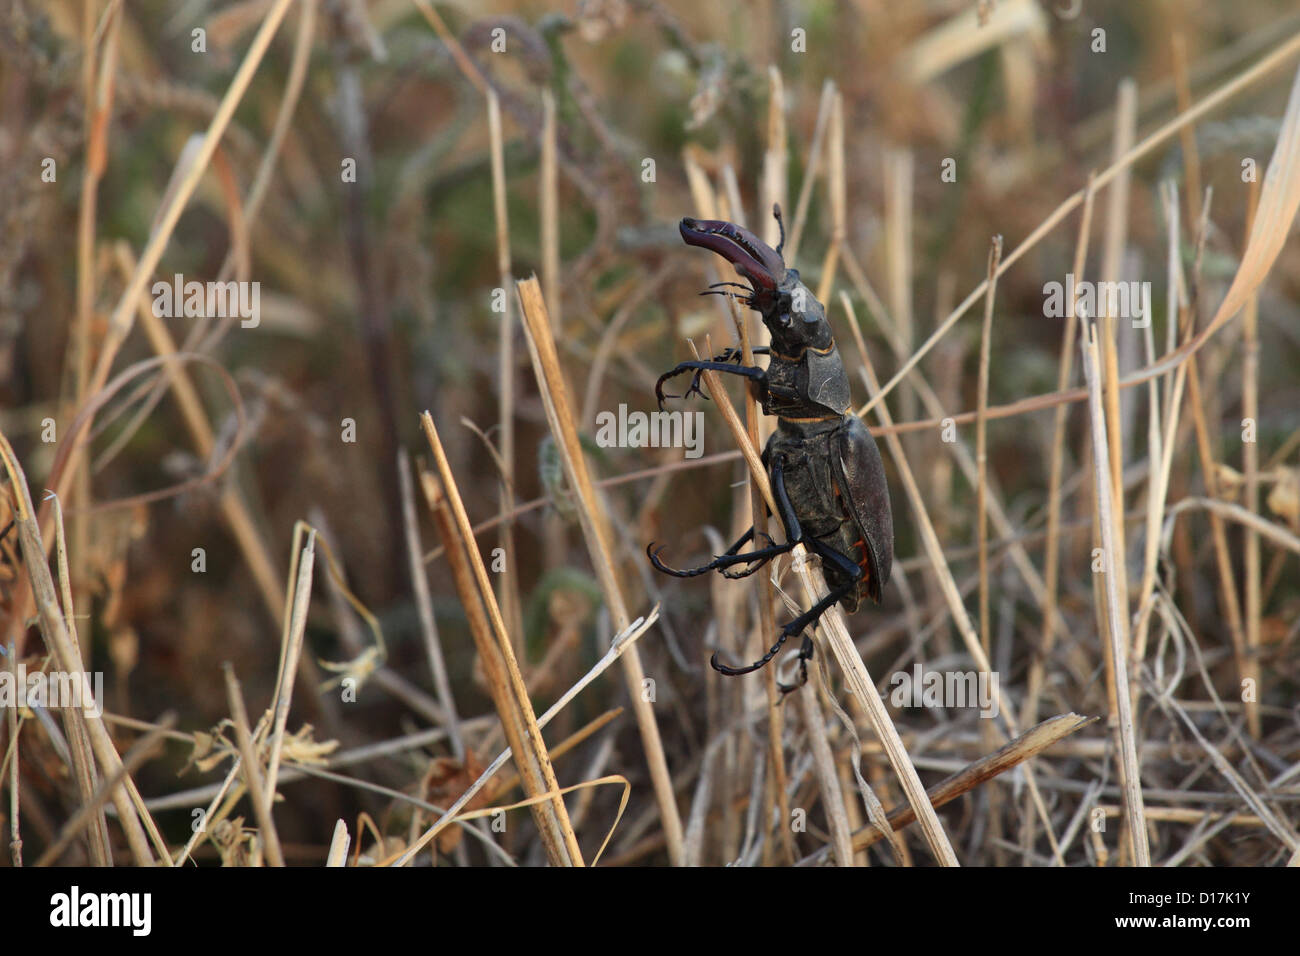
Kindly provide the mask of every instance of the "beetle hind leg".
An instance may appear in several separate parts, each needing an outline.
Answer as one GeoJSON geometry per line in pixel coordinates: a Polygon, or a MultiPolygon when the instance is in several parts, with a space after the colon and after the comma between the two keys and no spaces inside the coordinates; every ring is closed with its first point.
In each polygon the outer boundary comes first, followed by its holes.
{"type": "MultiPolygon", "coordinates": [[[[809,537],[804,542],[825,561],[835,565],[843,575],[844,583],[830,589],[826,596],[812,605],[809,609],[784,626],[777,641],[761,659],[743,668],[733,668],[719,664],[716,652],[710,661],[714,669],[728,676],[736,676],[753,672],[761,668],[771,661],[789,638],[800,634],[813,625],[835,604],[854,591],[863,570],[841,553],[819,542],[815,538],[809,537]]],[[[778,684],[783,695],[801,687],[807,681],[807,662],[812,659],[815,647],[810,635],[805,634],[799,654],[799,677],[794,685],[778,684]]]]}
{"type": "MultiPolygon", "coordinates": [[[[815,624],[826,611],[852,590],[855,584],[850,582],[834,589],[805,612],[784,626],[776,642],[762,658],[744,667],[734,668],[719,663],[717,652],[712,656],[710,664],[714,669],[727,676],[739,676],[757,671],[770,662],[780,651],[786,640],[801,633],[807,628],[815,624]]],[[[800,676],[797,684],[787,690],[782,686],[782,692],[787,693],[802,685],[807,679],[806,663],[812,658],[814,646],[810,637],[806,635],[799,654],[800,662],[800,676]]]]}
{"type": "Polygon", "coordinates": [[[805,634],[798,655],[798,677],[794,684],[788,685],[778,681],[776,685],[782,697],[797,690],[806,684],[808,679],[807,664],[814,658],[815,644],[810,635],[805,634]]]}

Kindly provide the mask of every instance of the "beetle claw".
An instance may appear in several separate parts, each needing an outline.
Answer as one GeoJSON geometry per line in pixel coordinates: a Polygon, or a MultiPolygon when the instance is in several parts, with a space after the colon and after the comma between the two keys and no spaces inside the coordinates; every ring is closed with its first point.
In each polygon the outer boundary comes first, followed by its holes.
{"type": "Polygon", "coordinates": [[[702,378],[702,372],[696,372],[692,379],[691,384],[684,395],[680,397],[688,398],[692,395],[699,395],[705,402],[711,399],[701,390],[702,378]]]}
{"type": "Polygon", "coordinates": [[[647,556],[654,567],[661,572],[676,577],[689,577],[694,576],[687,572],[672,568],[663,563],[658,555],[667,547],[664,544],[655,549],[653,541],[646,549],[647,556]]]}
{"type": "Polygon", "coordinates": [[[798,678],[795,684],[787,685],[778,681],[777,686],[781,693],[782,697],[797,690],[806,684],[808,679],[807,664],[812,658],[815,650],[815,646],[810,638],[805,634],[801,648],[798,654],[799,666],[798,678]]]}
{"type": "Polygon", "coordinates": [[[718,662],[718,652],[715,651],[710,659],[710,664],[713,669],[725,676],[740,676],[749,673],[758,668],[752,665],[740,668],[733,668],[718,662]]]}

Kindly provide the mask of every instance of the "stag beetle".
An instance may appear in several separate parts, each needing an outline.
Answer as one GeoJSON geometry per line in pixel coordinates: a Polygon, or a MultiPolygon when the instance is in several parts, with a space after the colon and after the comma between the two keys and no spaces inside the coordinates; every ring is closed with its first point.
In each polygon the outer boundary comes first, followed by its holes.
{"type": "MultiPolygon", "coordinates": [[[[776,643],[760,659],[744,667],[729,667],[712,655],[711,666],[724,675],[737,676],[757,671],[773,659],[788,638],[801,634],[838,601],[851,614],[865,596],[878,603],[890,575],[893,551],[892,514],[882,460],[871,433],[853,413],[848,378],[822,305],[802,282],[796,269],[787,269],[781,253],[785,236],[779,206],[772,209],[782,232],[776,251],[743,227],[725,221],[682,218],[679,229],[685,243],[709,249],[728,260],[749,284],[718,282],[701,294],[728,294],[758,312],[771,334],[771,347],[752,350],[770,356],[767,369],[741,365],[739,349],[730,349],[709,361],[684,361],[660,377],[655,386],[660,409],[665,399],[700,394],[700,373],[706,369],[747,377],[764,412],[779,419],[762,455],[787,541],[740,551],[755,538],[753,526],[723,554],[697,569],[679,570],[663,564],[653,543],[646,550],[651,563],[662,573],[690,578],[716,569],[729,578],[743,578],[800,543],[822,559],[829,594],[782,628],[776,643]],[[695,373],[684,396],[664,395],[664,382],[688,371],[695,373]],[[742,288],[743,296],[724,287],[742,288]]],[[[780,685],[783,695],[804,684],[814,647],[811,637],[805,633],[799,653],[799,681],[793,686],[780,685]]]]}

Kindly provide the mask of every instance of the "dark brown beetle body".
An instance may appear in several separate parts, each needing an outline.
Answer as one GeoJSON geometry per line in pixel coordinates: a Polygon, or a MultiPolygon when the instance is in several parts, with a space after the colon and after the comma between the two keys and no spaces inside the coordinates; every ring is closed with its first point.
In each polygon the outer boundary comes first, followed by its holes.
{"type": "MultiPolygon", "coordinates": [[[[824,310],[793,269],[787,269],[781,255],[742,227],[724,221],[700,221],[683,218],[679,229],[686,243],[707,248],[725,257],[750,284],[749,295],[735,296],[760,313],[773,338],[769,354],[767,369],[737,364],[736,349],[708,361],[683,362],[660,378],[655,391],[662,406],[664,381],[689,370],[696,373],[686,394],[699,393],[700,372],[711,369],[747,377],[765,413],[778,417],[778,425],[763,453],[787,539],[784,544],[739,551],[754,536],[752,528],[726,552],[702,567],[681,571],[663,565],[652,545],[648,552],[657,569],[684,578],[717,569],[729,577],[743,577],[800,543],[821,557],[829,594],[785,627],[775,645],[763,658],[743,668],[731,668],[712,660],[714,668],[728,675],[750,673],[768,663],[788,638],[801,633],[837,601],[851,614],[865,597],[879,603],[892,566],[893,532],[888,489],[880,454],[869,431],[851,411],[850,385],[824,310]],[[745,571],[728,571],[744,564],[745,571]]],[[[800,653],[801,684],[814,646],[806,635],[800,653]]]]}
{"type": "Polygon", "coordinates": [[[841,554],[850,556],[864,573],[855,581],[833,562],[824,562],[824,574],[832,592],[845,585],[853,588],[839,600],[848,614],[856,611],[864,597],[878,604],[890,574],[892,559],[892,520],[883,463],[869,431],[854,415],[827,422],[799,422],[783,420],[766,445],[764,459],[785,455],[784,483],[804,533],[841,554]],[[856,500],[847,489],[883,489],[856,500]]]}

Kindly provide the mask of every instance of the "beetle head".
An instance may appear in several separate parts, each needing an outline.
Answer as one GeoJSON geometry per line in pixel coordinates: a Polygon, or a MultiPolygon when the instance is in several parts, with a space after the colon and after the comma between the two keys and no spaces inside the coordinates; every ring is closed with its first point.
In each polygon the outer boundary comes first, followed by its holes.
{"type": "MultiPolygon", "coordinates": [[[[775,350],[787,355],[797,354],[805,347],[828,348],[833,338],[822,305],[802,282],[797,270],[787,268],[778,248],[774,250],[751,232],[733,223],[720,220],[698,220],[687,217],[681,220],[679,230],[686,244],[709,249],[731,262],[739,275],[750,282],[751,294],[742,300],[759,313],[771,333],[775,350]]],[[[779,208],[774,207],[774,213],[780,223],[779,208]]]]}

